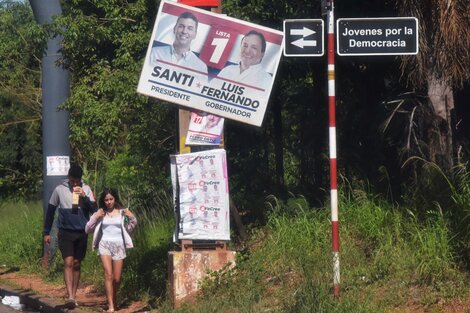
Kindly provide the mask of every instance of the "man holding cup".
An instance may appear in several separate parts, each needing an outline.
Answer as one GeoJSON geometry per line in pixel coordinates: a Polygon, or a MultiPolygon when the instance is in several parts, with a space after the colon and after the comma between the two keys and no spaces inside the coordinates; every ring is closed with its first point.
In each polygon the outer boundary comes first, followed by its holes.
{"type": "Polygon", "coordinates": [[[51,195],[46,213],[44,225],[44,241],[47,246],[51,243],[51,238],[50,234],[56,209],[58,208],[58,218],[57,222],[58,232],[58,245],[64,261],[64,279],[68,295],[66,305],[70,308],[76,307],[76,294],[79,283],[81,262],[85,256],[87,247],[87,235],[85,232],[85,226],[91,215],[97,210],[96,205],[96,200],[90,187],[81,180],[83,173],[82,167],[76,165],[71,165],[68,174],[68,178],[56,187],[51,195]]]}

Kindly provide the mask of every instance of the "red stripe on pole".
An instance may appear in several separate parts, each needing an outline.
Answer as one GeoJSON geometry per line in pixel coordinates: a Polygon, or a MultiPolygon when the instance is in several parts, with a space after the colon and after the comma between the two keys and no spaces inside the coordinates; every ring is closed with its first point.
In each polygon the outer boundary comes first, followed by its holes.
{"type": "Polygon", "coordinates": [[[335,158],[331,158],[333,159],[330,159],[330,188],[333,189],[337,189],[337,161],[335,158]]]}
{"type": "Polygon", "coordinates": [[[329,126],[331,127],[335,127],[336,125],[336,117],[335,102],[335,98],[336,97],[333,96],[329,97],[329,126]]]}
{"type": "MultiPolygon", "coordinates": [[[[333,55],[334,57],[334,33],[329,33],[328,36],[328,52],[331,52],[333,55]]],[[[333,63],[328,62],[331,64],[333,63]]]]}
{"type": "Polygon", "coordinates": [[[334,287],[334,294],[335,298],[338,298],[340,294],[340,286],[339,284],[335,284],[334,287]]]}
{"type": "Polygon", "coordinates": [[[339,222],[337,221],[332,221],[332,246],[333,252],[339,252],[339,222]]]}

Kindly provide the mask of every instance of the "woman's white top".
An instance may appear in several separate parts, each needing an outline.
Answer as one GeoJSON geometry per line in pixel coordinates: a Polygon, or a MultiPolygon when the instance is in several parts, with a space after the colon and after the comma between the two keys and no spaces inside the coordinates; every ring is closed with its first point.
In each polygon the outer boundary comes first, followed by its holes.
{"type": "Polygon", "coordinates": [[[102,223],[102,230],[103,234],[101,239],[105,241],[122,241],[122,236],[121,219],[120,215],[119,215],[112,217],[108,216],[104,216],[102,223]]]}
{"type": "MultiPolygon", "coordinates": [[[[122,234],[120,238],[123,242],[126,249],[134,247],[132,239],[130,235],[136,226],[137,224],[137,220],[134,215],[132,218],[125,219],[127,218],[124,214],[125,210],[120,208],[120,212],[118,220],[121,226],[121,230],[120,234],[122,234]]],[[[90,218],[88,222],[85,227],[85,233],[93,233],[93,240],[92,249],[95,250],[98,248],[100,242],[103,237],[103,229],[102,229],[104,217],[98,217],[98,212],[95,212],[90,218]]]]}

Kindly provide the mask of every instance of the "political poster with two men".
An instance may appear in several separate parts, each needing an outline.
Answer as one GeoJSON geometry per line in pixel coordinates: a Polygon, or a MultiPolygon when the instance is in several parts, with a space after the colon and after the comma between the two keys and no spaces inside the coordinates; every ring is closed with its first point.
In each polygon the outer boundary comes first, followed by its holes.
{"type": "Polygon", "coordinates": [[[261,126],[282,52],[283,32],[251,23],[177,3],[163,0],[161,3],[154,27],[137,89],[139,93],[187,107],[257,126],[261,126]]]}

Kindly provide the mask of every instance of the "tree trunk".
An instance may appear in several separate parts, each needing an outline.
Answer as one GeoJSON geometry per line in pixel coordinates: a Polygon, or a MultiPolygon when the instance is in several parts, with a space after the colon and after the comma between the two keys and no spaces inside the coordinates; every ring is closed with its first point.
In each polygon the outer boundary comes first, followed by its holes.
{"type": "Polygon", "coordinates": [[[429,138],[429,158],[447,172],[453,167],[453,136],[451,116],[451,112],[454,108],[454,99],[452,87],[445,81],[437,76],[435,72],[431,70],[428,76],[427,82],[428,84],[428,94],[429,100],[434,109],[436,117],[434,130],[434,135],[429,138]]]}

